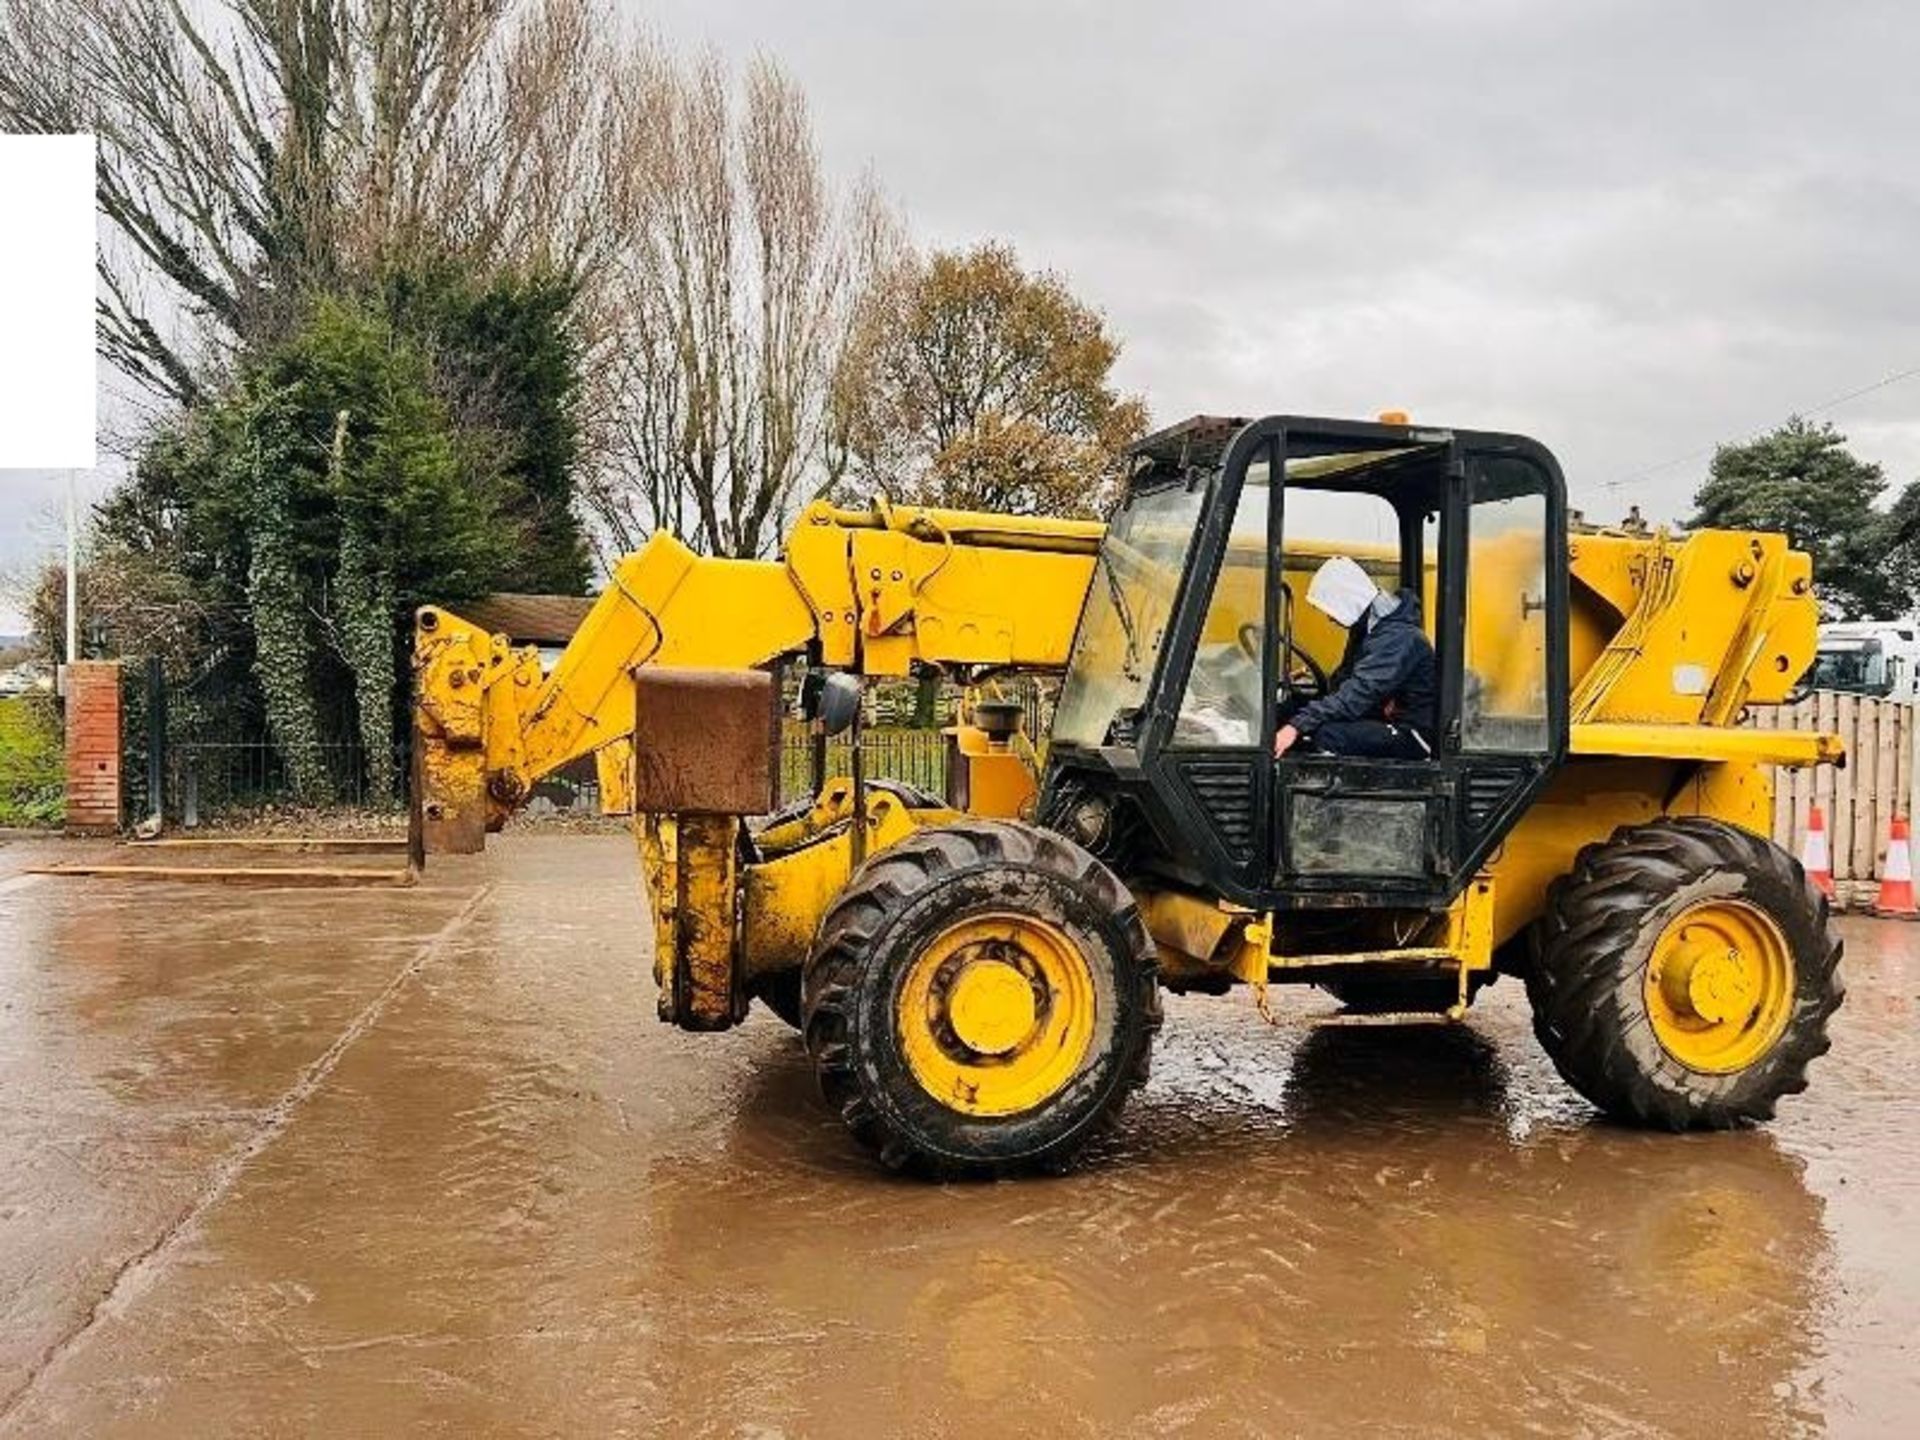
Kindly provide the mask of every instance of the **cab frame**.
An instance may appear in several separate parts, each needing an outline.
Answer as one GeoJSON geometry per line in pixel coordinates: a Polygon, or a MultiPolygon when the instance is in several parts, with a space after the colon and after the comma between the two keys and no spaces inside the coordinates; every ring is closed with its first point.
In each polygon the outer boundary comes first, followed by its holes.
{"type": "Polygon", "coordinates": [[[1116,718],[1104,745],[1056,740],[1050,751],[1041,812],[1057,818],[1066,797],[1095,797],[1117,819],[1104,836],[1083,835],[1124,870],[1145,870],[1259,910],[1373,907],[1441,908],[1453,900],[1539,795],[1566,756],[1568,739],[1568,574],[1564,477],[1550,452],[1526,437],[1492,432],[1279,415],[1253,421],[1199,418],[1151,436],[1138,447],[1135,486],[1169,483],[1170,472],[1208,486],[1142,706],[1116,718]],[[1438,614],[1428,626],[1438,660],[1439,694],[1434,754],[1422,760],[1378,760],[1295,752],[1276,760],[1270,753],[1289,661],[1284,655],[1288,495],[1304,487],[1376,495],[1393,504],[1400,520],[1400,583],[1421,589],[1432,563],[1438,614]],[[1542,615],[1539,723],[1520,726],[1525,743],[1488,744],[1478,721],[1463,724],[1481,681],[1466,670],[1475,506],[1534,495],[1540,498],[1541,595],[1521,593],[1519,622],[1542,615]],[[1269,477],[1288,477],[1268,495],[1259,719],[1250,744],[1207,744],[1176,736],[1176,724],[1250,471],[1264,462],[1269,477]],[[1288,466],[1329,463],[1329,457],[1359,457],[1333,479],[1294,481],[1288,466]]]}

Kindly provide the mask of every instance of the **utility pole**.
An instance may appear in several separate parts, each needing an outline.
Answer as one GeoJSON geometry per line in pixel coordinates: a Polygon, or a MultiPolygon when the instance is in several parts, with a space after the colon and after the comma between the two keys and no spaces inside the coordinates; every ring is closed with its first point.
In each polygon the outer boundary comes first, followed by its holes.
{"type": "Polygon", "coordinates": [[[70,666],[78,660],[77,615],[77,508],[75,472],[69,469],[66,475],[66,538],[65,593],[66,662],[70,666]]]}

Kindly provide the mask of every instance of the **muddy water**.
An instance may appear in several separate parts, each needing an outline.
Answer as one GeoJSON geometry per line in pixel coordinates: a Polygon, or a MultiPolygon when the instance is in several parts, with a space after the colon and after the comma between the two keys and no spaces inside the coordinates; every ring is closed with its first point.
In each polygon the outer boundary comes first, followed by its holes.
{"type": "Polygon", "coordinates": [[[1920,1133],[1914,1103],[1920,927],[1849,924],[1850,999],[1814,1085],[1769,1131],[1713,1137],[1652,1137],[1597,1124],[1540,1059],[1511,985],[1490,990],[1467,1027],[1319,1025],[1326,1008],[1304,997],[1271,1029],[1236,999],[1174,1001],[1152,1081],[1095,1165],[1061,1180],[936,1187],[884,1178],[854,1154],[818,1103],[789,1033],[768,1018],[722,1038],[680,1035],[654,1023],[631,856],[620,839],[510,839],[479,860],[440,863],[420,891],[226,893],[199,887],[8,878],[11,851],[0,851],[0,1431],[11,1433],[594,1433],[755,1435],[1906,1434],[1920,1408],[1920,1133]]]}

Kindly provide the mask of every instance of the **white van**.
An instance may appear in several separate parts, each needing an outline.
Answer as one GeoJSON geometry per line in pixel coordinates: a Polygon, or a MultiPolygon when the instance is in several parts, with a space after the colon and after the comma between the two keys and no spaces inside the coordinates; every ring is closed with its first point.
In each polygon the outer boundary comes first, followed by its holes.
{"type": "Polygon", "coordinates": [[[1816,657],[1802,684],[1805,690],[1827,690],[1901,701],[1920,700],[1920,624],[1912,620],[1840,622],[1821,626],[1816,657]]]}

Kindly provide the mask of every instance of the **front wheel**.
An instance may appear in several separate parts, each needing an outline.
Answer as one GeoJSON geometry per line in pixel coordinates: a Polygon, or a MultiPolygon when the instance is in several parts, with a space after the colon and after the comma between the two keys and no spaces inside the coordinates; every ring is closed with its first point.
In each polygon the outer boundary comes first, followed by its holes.
{"type": "Polygon", "coordinates": [[[804,978],[804,1033],[823,1093],[859,1141],[889,1166],[940,1174],[991,1174],[1063,1166],[1114,1118],[1127,1096],[1145,1078],[1153,1035],[1160,1023],[1155,951],[1131,895],[1107,867],[1073,843],[1043,830],[1012,822],[967,821],[922,830],[877,854],[857,873],[826,915],[804,978]]]}
{"type": "Polygon", "coordinates": [[[1805,1089],[1807,1065],[1830,1048],[1826,1025],[1845,995],[1838,969],[1842,949],[1824,898],[1792,856],[1768,842],[1717,820],[1689,817],[1621,829],[1609,841],[1583,849],[1572,872],[1552,886],[1527,977],[1537,1036],[1564,1078],[1594,1104],[1616,1118],[1671,1129],[1719,1129],[1772,1118],[1779,1098],[1805,1089]]]}

